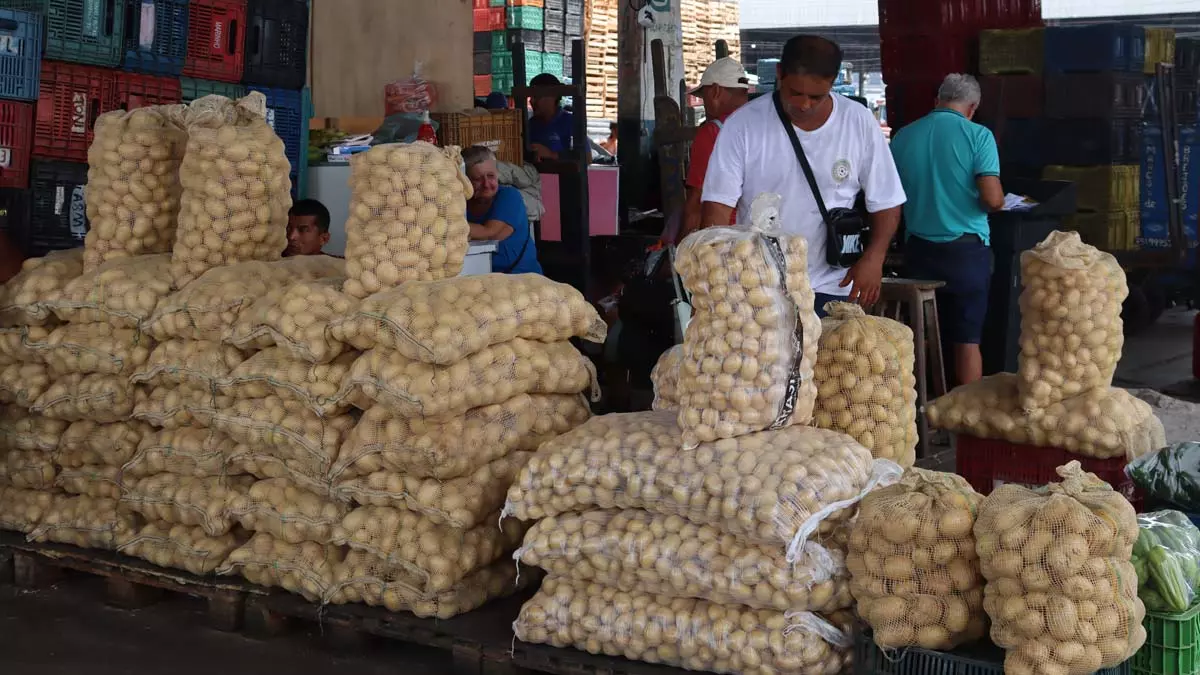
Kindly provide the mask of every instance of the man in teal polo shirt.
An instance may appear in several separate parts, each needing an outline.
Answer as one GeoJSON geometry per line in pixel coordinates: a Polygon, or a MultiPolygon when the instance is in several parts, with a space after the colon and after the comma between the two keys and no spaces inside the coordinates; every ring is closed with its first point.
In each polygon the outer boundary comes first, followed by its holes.
{"type": "Polygon", "coordinates": [[[982,359],[979,346],[987,305],[993,263],[987,214],[1002,209],[1005,197],[999,178],[999,157],[992,131],[971,121],[979,105],[981,94],[978,82],[970,75],[950,74],[941,85],[934,111],[902,129],[890,144],[908,202],[903,206],[906,225],[905,275],[912,278],[944,281],[946,286],[937,293],[938,307],[945,340],[953,345],[955,370],[960,385],[982,378],[982,359]]]}

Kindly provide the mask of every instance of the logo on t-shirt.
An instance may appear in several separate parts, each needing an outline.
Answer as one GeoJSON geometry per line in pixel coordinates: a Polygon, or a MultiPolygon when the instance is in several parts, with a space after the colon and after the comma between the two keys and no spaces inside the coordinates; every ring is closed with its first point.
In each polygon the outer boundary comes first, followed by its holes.
{"type": "Polygon", "coordinates": [[[835,162],[832,169],[832,175],[835,181],[840,184],[846,181],[851,176],[851,165],[849,161],[845,159],[840,159],[835,162]]]}

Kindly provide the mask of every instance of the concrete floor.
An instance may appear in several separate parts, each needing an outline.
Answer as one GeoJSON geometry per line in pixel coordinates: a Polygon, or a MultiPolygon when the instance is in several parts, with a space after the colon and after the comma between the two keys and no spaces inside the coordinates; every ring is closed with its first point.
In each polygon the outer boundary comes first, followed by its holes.
{"type": "Polygon", "coordinates": [[[1149,388],[1169,393],[1191,380],[1191,369],[1194,311],[1178,308],[1169,311],[1153,326],[1141,333],[1127,338],[1122,358],[1117,370],[1115,384],[1129,388],[1149,388]]]}

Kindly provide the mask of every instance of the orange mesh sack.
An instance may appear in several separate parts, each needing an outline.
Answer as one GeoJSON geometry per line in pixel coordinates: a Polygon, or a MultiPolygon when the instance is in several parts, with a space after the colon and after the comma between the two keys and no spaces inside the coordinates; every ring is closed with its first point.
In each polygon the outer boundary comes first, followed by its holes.
{"type": "Polygon", "coordinates": [[[8,484],[19,489],[50,490],[54,487],[58,469],[54,462],[52,453],[43,451],[10,450],[4,458],[6,476],[8,484]]]}
{"type": "Polygon", "coordinates": [[[662,354],[651,373],[651,378],[654,391],[653,410],[677,410],[679,406],[679,398],[678,383],[683,357],[684,345],[676,345],[662,354]]]}
{"type": "Polygon", "coordinates": [[[227,378],[217,384],[217,391],[231,397],[249,399],[276,396],[302,403],[321,416],[332,416],[344,412],[349,405],[338,399],[338,393],[357,356],[351,353],[343,354],[329,363],[317,364],[295,358],[290,352],[278,347],[270,347],[253,355],[233,369],[227,378]]]}
{"type": "Polygon", "coordinates": [[[97,498],[119,499],[122,495],[119,479],[120,468],[116,467],[97,465],[92,465],[77,468],[61,469],[55,481],[55,486],[69,494],[81,495],[97,498]]]}
{"type": "Polygon", "coordinates": [[[344,553],[340,548],[309,542],[290,544],[264,533],[257,533],[245,544],[232,552],[216,572],[223,575],[239,574],[252,583],[268,587],[276,587],[301,595],[312,602],[322,602],[329,593],[334,584],[335,569],[344,561],[344,553]]]}
{"type": "Polygon", "coordinates": [[[218,477],[226,475],[225,467],[228,456],[233,455],[240,446],[222,433],[206,429],[186,427],[172,430],[157,430],[147,434],[139,444],[135,455],[122,465],[120,477],[122,484],[132,484],[140,479],[165,473],[197,478],[218,477]]]}
{"type": "Polygon", "coordinates": [[[816,395],[813,372],[822,327],[814,309],[815,297],[807,275],[808,242],[802,237],[783,234],[777,227],[779,196],[763,194],[753,202],[751,227],[713,227],[691,234],[679,246],[676,267],[690,295],[694,314],[686,333],[678,386],[680,401],[679,420],[686,450],[700,443],[811,422],[816,395]]]}
{"type": "Polygon", "coordinates": [[[803,560],[795,564],[787,562],[782,549],[746,544],[710,525],[698,525],[678,516],[665,516],[640,510],[597,510],[550,517],[535,522],[514,558],[525,564],[540,567],[552,575],[614,587],[622,591],[685,598],[701,598],[722,605],[739,605],[784,611],[832,611],[853,606],[843,553],[810,542],[805,545],[803,560]]]}
{"type": "Polygon", "coordinates": [[[226,397],[214,397],[211,392],[203,388],[185,385],[180,386],[168,385],[148,389],[144,398],[140,398],[135,403],[132,418],[146,423],[153,427],[165,429],[175,429],[191,426],[206,427],[211,420],[211,411],[233,403],[226,397]]]}
{"type": "Polygon", "coordinates": [[[467,475],[478,468],[515,450],[535,450],[543,442],[577,427],[590,417],[590,409],[584,397],[577,395],[559,395],[521,394],[502,403],[471,409],[465,415],[436,422],[419,417],[400,417],[382,407],[371,408],[365,412],[343,445],[332,473],[335,480],[365,476],[378,472],[402,473],[418,478],[452,479],[467,475]]]}
{"type": "Polygon", "coordinates": [[[412,360],[397,353],[378,349],[366,352],[356,361],[338,397],[366,410],[377,404],[404,416],[443,419],[463,414],[473,408],[501,403],[521,393],[557,394],[574,394],[586,391],[595,383],[594,365],[568,342],[546,344],[517,338],[510,342],[485,348],[452,365],[440,366],[412,360]]]}
{"type": "Polygon", "coordinates": [[[50,323],[48,326],[25,326],[0,328],[0,366],[6,366],[16,363],[44,363],[43,353],[31,346],[45,341],[56,326],[50,323]]]}
{"type": "Polygon", "coordinates": [[[156,253],[169,253],[174,243],[181,193],[179,169],[189,137],[183,128],[183,105],[142,107],[131,111],[117,110],[100,115],[96,120],[94,140],[88,151],[89,172],[85,199],[90,226],[85,241],[85,269],[89,272],[111,260],[156,253]]]}
{"type": "Polygon", "coordinates": [[[826,306],[829,316],[823,320],[817,360],[814,373],[818,391],[814,419],[815,426],[848,434],[870,450],[875,457],[893,460],[903,467],[913,466],[917,441],[915,356],[912,330],[905,325],[886,318],[867,316],[858,305],[834,301],[826,306]]]}
{"type": "Polygon", "coordinates": [[[1013,484],[1001,485],[983,500],[974,530],[985,586],[984,608],[992,621],[991,636],[996,645],[1006,649],[1005,672],[1011,675],[1046,673],[1083,675],[1119,665],[1139,650],[1147,638],[1142,623],[1146,610],[1137,595],[1138,577],[1129,557],[1139,532],[1134,509],[1121,494],[1073,461],[1057,470],[1062,482],[1034,490],[1013,484]]]}
{"type": "Polygon", "coordinates": [[[812,612],[784,612],[731,605],[723,606],[704,600],[675,598],[623,592],[610,587],[549,576],[535,596],[524,605],[513,626],[517,639],[524,642],[546,644],[560,648],[573,647],[591,652],[706,672],[757,675],[795,674],[800,675],[836,675],[848,670],[850,663],[850,624],[838,625],[812,612]]]}
{"type": "Polygon", "coordinates": [[[57,327],[43,342],[29,343],[31,348],[40,352],[43,359],[55,375],[67,375],[77,373],[88,374],[92,373],[127,376],[147,361],[155,344],[153,340],[134,329],[114,327],[112,323],[73,323],[57,327]]]}
{"type": "Polygon", "coordinates": [[[68,422],[31,414],[27,411],[16,406],[1,406],[0,411],[0,454],[9,450],[38,451],[54,453],[59,449],[61,439],[68,426],[68,422]]]}
{"type": "Polygon", "coordinates": [[[129,508],[152,520],[168,523],[202,527],[210,536],[220,536],[229,532],[234,524],[228,510],[235,499],[247,492],[255,479],[245,476],[201,478],[165,473],[133,481],[125,481],[123,485],[126,491],[123,501],[129,508]]]}
{"type": "Polygon", "coordinates": [[[292,358],[312,363],[329,363],[346,350],[345,343],[331,335],[330,322],[350,315],[359,302],[342,292],[343,278],[336,277],[294,283],[273,289],[242,312],[225,337],[226,342],[243,349],[265,349],[277,345],[292,358]]]}
{"type": "Polygon", "coordinates": [[[53,505],[57,495],[40,490],[19,489],[0,484],[0,529],[26,533],[32,532],[43,519],[53,505]]]}
{"type": "Polygon", "coordinates": [[[81,275],[83,271],[83,249],[76,248],[62,251],[53,251],[43,257],[24,260],[20,272],[0,287],[0,325],[7,327],[45,325],[56,320],[47,303],[57,300],[69,282],[81,275]]]}
{"type": "Polygon", "coordinates": [[[458,276],[469,247],[469,225],[466,218],[466,200],[473,192],[461,168],[462,160],[458,147],[441,148],[422,142],[380,145],[351,158],[350,211],[346,226],[346,283],[343,290],[352,297],[360,299],[411,281],[434,280],[458,276]]]}
{"type": "Polygon", "coordinates": [[[310,474],[327,473],[337,457],[338,449],[356,422],[356,418],[348,414],[324,419],[297,401],[270,396],[260,399],[238,399],[229,406],[209,411],[211,427],[225,433],[238,442],[308,468],[310,474]]]}
{"type": "Polygon", "coordinates": [[[577,337],[598,343],[604,342],[608,327],[588,301],[573,287],[553,281],[540,274],[490,274],[423,282],[408,283],[365,299],[353,315],[335,325],[334,335],[362,350],[380,348],[396,351],[411,360],[440,365],[453,364],[487,347],[512,341],[517,338],[552,343],[577,337]]]}
{"type": "Polygon", "coordinates": [[[80,468],[91,465],[122,466],[136,454],[143,438],[152,433],[152,428],[141,422],[133,421],[105,424],[84,420],[72,423],[62,435],[55,458],[56,462],[64,468],[80,468]]]}
{"type": "Polygon", "coordinates": [[[150,319],[159,303],[171,293],[170,254],[165,253],[132,258],[120,258],[105,263],[68,283],[58,299],[50,303],[55,314],[64,321],[79,323],[105,322],[121,328],[140,328],[150,319]]]}
{"type": "Polygon", "coordinates": [[[113,550],[133,532],[137,526],[134,517],[119,508],[119,503],[116,499],[57,495],[34,530],[27,537],[32,542],[49,542],[66,544],[84,548],[113,550]]]}
{"type": "Polygon", "coordinates": [[[143,391],[129,383],[124,376],[95,374],[71,374],[56,380],[30,407],[30,411],[48,417],[68,421],[90,420],[103,423],[121,422],[130,419],[136,402],[146,396],[143,391]]]}
{"type": "Polygon", "coordinates": [[[161,343],[152,351],[144,363],[134,369],[129,380],[136,384],[144,384],[155,387],[187,385],[193,387],[209,389],[228,378],[231,372],[248,357],[245,353],[233,347],[216,342],[193,340],[169,340],[161,343]]]}
{"type": "Polygon", "coordinates": [[[245,494],[236,496],[230,505],[230,515],[249,531],[265,533],[290,544],[297,544],[308,541],[324,544],[329,543],[336,528],[350,509],[344,504],[334,502],[328,498],[305,490],[284,478],[257,481],[245,494]]]}
{"type": "Polygon", "coordinates": [[[1082,242],[1078,233],[1054,231],[1046,240],[1021,255],[1023,291],[1020,298],[1021,320],[1021,351],[1018,364],[1020,404],[1025,411],[1043,408],[1091,389],[1110,386],[1124,342],[1121,308],[1128,292],[1125,274],[1114,257],[1082,242]]]}
{"type": "Polygon", "coordinates": [[[980,574],[972,530],[981,498],[960,476],[914,468],[906,471],[899,483],[870,492],[861,502],[858,518],[854,521],[846,560],[852,576],[851,587],[860,615],[872,627],[875,643],[884,648],[919,647],[943,651],[984,637],[988,623],[982,607],[984,582],[980,574]]]}
{"type": "Polygon", "coordinates": [[[0,368],[0,404],[8,404],[29,409],[50,386],[52,377],[49,368],[43,363],[11,363],[0,368]]]}
{"type": "Polygon", "coordinates": [[[241,537],[233,533],[211,537],[202,528],[153,522],[146,525],[120,543],[118,552],[143,559],[161,567],[181,569],[199,576],[211,574],[226,560],[230,553],[244,543],[241,537]]]}
{"type": "Polygon", "coordinates": [[[182,288],[212,268],[255,260],[279,260],[286,245],[286,228],[291,201],[290,165],[285,154],[284,143],[266,122],[266,99],[261,93],[253,92],[235,103],[221,96],[207,96],[192,102],[187,113],[188,140],[180,171],[182,189],[177,232],[172,254],[172,274],[176,287],[182,288]]]}
{"type": "Polygon", "coordinates": [[[504,513],[527,521],[565,513],[600,508],[643,509],[663,515],[679,515],[698,524],[711,525],[748,543],[787,548],[789,562],[795,562],[811,535],[831,533],[855,514],[859,499],[881,482],[894,480],[902,471],[888,460],[872,460],[870,452],[846,435],[810,427],[795,426],[702,444],[690,452],[679,452],[679,428],[672,410],[597,416],[572,431],[544,443],[510,488],[504,513]]]}

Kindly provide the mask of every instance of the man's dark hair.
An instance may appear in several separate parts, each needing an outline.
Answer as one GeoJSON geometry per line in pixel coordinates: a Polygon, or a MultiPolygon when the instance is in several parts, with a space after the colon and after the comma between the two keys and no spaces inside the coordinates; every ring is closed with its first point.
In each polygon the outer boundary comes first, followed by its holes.
{"type": "Polygon", "coordinates": [[[311,216],[316,217],[319,230],[323,233],[328,233],[331,221],[331,216],[329,211],[326,206],[319,201],[312,199],[305,199],[297,202],[293,205],[289,212],[289,216],[311,216]]]}
{"type": "Polygon", "coordinates": [[[831,40],[817,35],[800,35],[790,39],[784,47],[779,66],[783,75],[809,75],[826,79],[835,79],[840,72],[843,54],[839,45],[831,40]]]}

